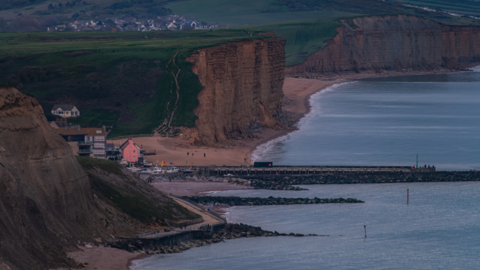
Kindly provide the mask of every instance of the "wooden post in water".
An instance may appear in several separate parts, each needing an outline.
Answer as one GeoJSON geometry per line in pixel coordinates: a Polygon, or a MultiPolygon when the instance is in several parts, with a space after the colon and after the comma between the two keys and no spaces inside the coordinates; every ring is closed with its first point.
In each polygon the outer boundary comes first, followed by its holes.
{"type": "Polygon", "coordinates": [[[366,238],[367,238],[366,225],[364,225],[365,237],[366,238]]]}
{"type": "Polygon", "coordinates": [[[407,189],[407,204],[409,204],[409,189],[407,189]]]}

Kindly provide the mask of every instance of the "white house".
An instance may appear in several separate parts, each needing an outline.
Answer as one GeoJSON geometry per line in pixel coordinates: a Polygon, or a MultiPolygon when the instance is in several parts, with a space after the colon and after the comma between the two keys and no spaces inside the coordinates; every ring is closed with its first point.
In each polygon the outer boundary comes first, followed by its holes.
{"type": "Polygon", "coordinates": [[[72,105],[54,105],[51,111],[52,114],[61,117],[66,118],[75,117],[79,117],[80,115],[80,113],[76,106],[72,105]]]}

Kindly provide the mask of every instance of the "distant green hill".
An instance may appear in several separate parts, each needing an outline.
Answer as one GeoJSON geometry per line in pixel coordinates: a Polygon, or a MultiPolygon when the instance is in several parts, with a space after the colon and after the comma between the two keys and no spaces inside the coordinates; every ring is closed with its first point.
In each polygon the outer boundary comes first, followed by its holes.
{"type": "Polygon", "coordinates": [[[81,111],[82,117],[69,122],[91,126],[112,125],[116,126],[110,136],[137,134],[151,134],[154,128],[160,125],[165,118],[171,114],[174,102],[168,101],[176,101],[176,89],[172,72],[177,73],[180,68],[179,76],[180,94],[178,105],[172,125],[193,127],[197,118],[194,111],[198,103],[197,95],[203,88],[197,77],[190,69],[191,63],[185,61],[192,51],[202,48],[237,40],[269,38],[244,30],[217,30],[215,31],[184,31],[105,33],[6,33],[0,34],[0,84],[12,85],[37,98],[45,109],[47,116],[54,103],[75,104],[81,111]]]}
{"type": "MultiPolygon", "coordinates": [[[[336,34],[335,29],[340,26],[338,19],[343,18],[351,18],[359,16],[397,14],[404,14],[417,16],[433,20],[443,24],[452,25],[480,25],[480,21],[468,18],[453,17],[442,13],[435,13],[413,8],[408,8],[395,1],[388,2],[376,0],[247,0],[243,1],[229,0],[184,0],[168,2],[165,6],[176,14],[193,17],[210,22],[216,22],[238,28],[254,29],[258,31],[275,31],[277,35],[286,39],[286,65],[289,66],[301,63],[311,54],[326,46],[325,42],[336,34]]],[[[449,2],[453,5],[455,0],[432,0],[428,2],[449,2]]],[[[472,2],[471,6],[476,5],[480,2],[472,2]]],[[[460,2],[471,2],[466,0],[460,0],[460,2]]]]}
{"type": "Polygon", "coordinates": [[[405,4],[432,8],[434,9],[438,9],[450,11],[456,11],[468,14],[475,14],[480,15],[480,1],[476,0],[401,0],[403,1],[395,0],[389,0],[392,2],[401,2],[405,4]]]}

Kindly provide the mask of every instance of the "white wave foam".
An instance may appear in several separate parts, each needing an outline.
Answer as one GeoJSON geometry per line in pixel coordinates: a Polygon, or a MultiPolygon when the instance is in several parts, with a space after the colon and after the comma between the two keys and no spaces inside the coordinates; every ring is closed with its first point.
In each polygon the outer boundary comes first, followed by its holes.
{"type": "Polygon", "coordinates": [[[267,153],[271,152],[274,147],[279,143],[285,141],[289,139],[291,135],[302,131],[302,126],[305,126],[306,122],[313,117],[318,115],[321,110],[320,106],[314,106],[320,98],[324,95],[330,92],[334,91],[341,86],[347,84],[355,82],[343,82],[345,83],[336,84],[326,88],[310,96],[309,101],[310,109],[309,113],[304,116],[297,124],[298,130],[292,132],[288,134],[275,139],[269,141],[256,147],[252,154],[252,160],[254,161],[258,160],[267,153]]]}
{"type": "Polygon", "coordinates": [[[472,67],[471,70],[475,72],[480,72],[480,66],[474,66],[476,67],[472,67]]]}

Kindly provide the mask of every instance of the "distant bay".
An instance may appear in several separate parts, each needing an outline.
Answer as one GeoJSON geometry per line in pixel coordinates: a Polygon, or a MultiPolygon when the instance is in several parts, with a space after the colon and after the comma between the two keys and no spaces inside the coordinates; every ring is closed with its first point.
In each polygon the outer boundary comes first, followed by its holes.
{"type": "Polygon", "coordinates": [[[421,75],[365,79],[333,86],[312,96],[310,102],[312,110],[299,124],[299,130],[260,147],[254,153],[254,160],[271,161],[275,164],[294,165],[392,165],[411,166],[415,165],[417,153],[419,157],[419,165],[434,165],[441,170],[461,170],[480,169],[480,76],[480,69],[475,67],[474,71],[445,74],[421,75]]]}

